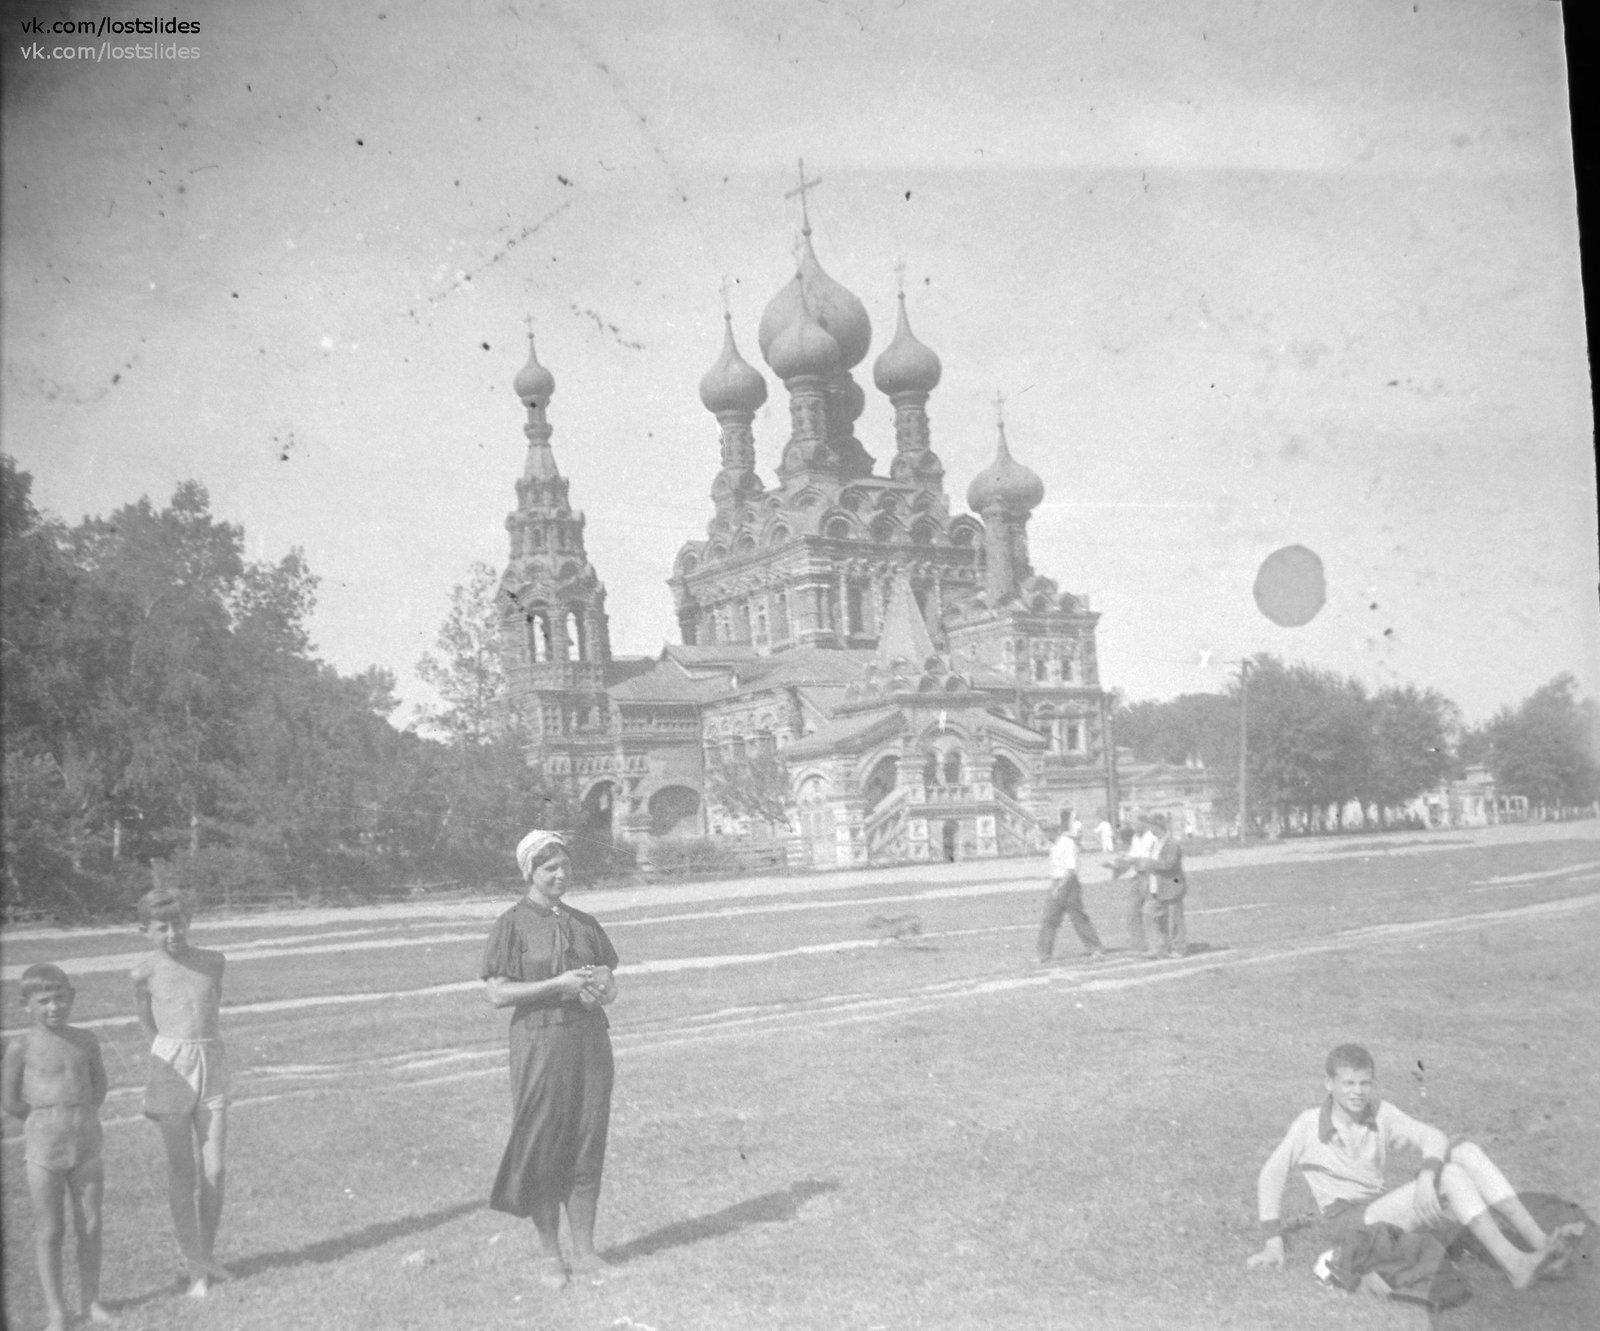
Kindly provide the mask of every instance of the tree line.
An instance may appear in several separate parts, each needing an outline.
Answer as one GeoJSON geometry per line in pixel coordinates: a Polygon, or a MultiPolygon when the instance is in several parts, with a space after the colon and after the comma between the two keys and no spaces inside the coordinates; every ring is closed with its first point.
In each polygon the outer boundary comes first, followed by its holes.
{"type": "MultiPolygon", "coordinates": [[[[1535,817],[1561,817],[1593,806],[1600,793],[1594,750],[1598,716],[1593,701],[1580,700],[1574,676],[1562,673],[1515,706],[1507,706],[1477,728],[1464,725],[1458,707],[1436,690],[1407,685],[1370,691],[1360,680],[1262,653],[1243,663],[1247,810],[1253,828],[1339,829],[1352,814],[1365,826],[1385,826],[1408,817],[1413,801],[1479,764],[1489,771],[1499,796],[1523,796],[1535,817]]],[[[1112,714],[1115,741],[1140,761],[1176,764],[1199,761],[1212,773],[1217,814],[1226,821],[1237,819],[1242,684],[1236,675],[1226,692],[1183,695],[1169,701],[1118,702],[1112,714]]]]}
{"type": "MultiPolygon", "coordinates": [[[[499,663],[493,569],[479,564],[455,591],[436,648],[417,668],[443,702],[399,727],[393,675],[377,667],[346,676],[313,655],[307,629],[318,582],[298,550],[275,562],[246,560],[243,528],[214,518],[204,488],[185,482],[160,509],[146,499],[70,527],[34,507],[30,476],[0,456],[0,723],[4,754],[0,890],[7,915],[40,911],[77,919],[123,910],[156,880],[191,889],[207,904],[365,897],[423,886],[503,884],[515,878],[510,849],[531,823],[573,828],[577,811],[529,765],[499,663]]],[[[1500,787],[1549,815],[1593,804],[1595,710],[1565,674],[1477,729],[1463,728],[1456,708],[1438,692],[1406,685],[1369,693],[1359,681],[1262,654],[1248,663],[1249,802],[1253,817],[1317,826],[1355,805],[1379,823],[1472,762],[1487,764],[1500,787]]],[[[1212,773],[1221,817],[1235,815],[1239,701],[1237,680],[1229,692],[1116,706],[1116,740],[1144,761],[1203,761],[1212,773]]],[[[711,765],[713,796],[777,821],[760,755],[734,771],[711,765]]],[[[581,877],[626,869],[628,848],[579,837],[575,857],[581,877]]]]}
{"type": "Polygon", "coordinates": [[[29,476],[4,457],[0,511],[0,676],[3,680],[3,889],[6,910],[83,918],[123,908],[156,880],[174,883],[218,904],[393,892],[414,884],[483,883],[515,878],[511,851],[535,811],[555,801],[510,735],[463,716],[454,703],[402,730],[388,719],[397,708],[393,675],[376,667],[345,676],[312,655],[306,626],[318,583],[298,550],[274,562],[246,560],[243,528],[214,518],[202,486],[183,483],[163,508],[145,499],[71,527],[35,509],[29,476]]]}

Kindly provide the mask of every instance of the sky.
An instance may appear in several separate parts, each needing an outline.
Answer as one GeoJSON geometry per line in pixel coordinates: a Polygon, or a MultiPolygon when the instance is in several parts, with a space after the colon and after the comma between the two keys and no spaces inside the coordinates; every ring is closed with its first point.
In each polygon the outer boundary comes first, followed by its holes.
{"type": "Polygon", "coordinates": [[[823,267],[864,301],[875,326],[859,435],[884,472],[893,451],[892,409],[870,385],[870,363],[891,337],[900,264],[912,326],[945,367],[928,409],[954,512],[994,453],[997,393],[1012,451],[1047,487],[1029,528],[1033,565],[1097,609],[1102,682],[1134,699],[1224,688],[1230,661],[1263,650],[1383,684],[1435,686],[1477,722],[1566,670],[1600,698],[1595,477],[1561,15],[1551,0],[1339,0],[1335,3],[851,0],[499,3],[188,3],[161,12],[201,26],[183,37],[20,36],[22,21],[149,16],[149,5],[21,5],[4,0],[2,445],[34,479],[34,502],[70,523],[196,478],[259,559],[301,548],[321,585],[311,628],[318,653],[347,673],[380,664],[399,676],[402,724],[431,694],[413,673],[475,560],[502,567],[526,442],[511,381],[525,359],[528,319],[555,383],[552,443],[607,590],[614,651],[651,654],[678,637],[667,580],[678,548],[705,533],[719,434],[696,389],[721,348],[724,283],[738,344],[770,384],[755,430],[759,468],[770,485],[788,429],[787,397],[755,348],[761,310],[792,275],[798,159],[805,158],[815,247],[823,267]],[[1250,589],[1263,558],[1292,543],[1315,550],[1327,570],[1328,604],[1308,626],[1283,629],[1257,611],[1250,589]],[[67,59],[59,46],[187,46],[193,58],[67,59]]]}

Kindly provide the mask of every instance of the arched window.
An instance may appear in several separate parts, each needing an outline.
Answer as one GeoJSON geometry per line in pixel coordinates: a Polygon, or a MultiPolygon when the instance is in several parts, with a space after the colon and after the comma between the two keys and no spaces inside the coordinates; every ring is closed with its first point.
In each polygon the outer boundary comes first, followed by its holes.
{"type": "Polygon", "coordinates": [[[961,752],[957,749],[950,749],[945,756],[943,766],[944,784],[950,786],[959,786],[962,782],[963,765],[961,752]]]}
{"type": "Polygon", "coordinates": [[[548,662],[551,658],[551,647],[549,623],[544,612],[535,612],[528,617],[529,646],[531,659],[535,664],[548,662]]]}
{"type": "Polygon", "coordinates": [[[865,632],[863,610],[864,606],[863,591],[859,584],[851,583],[847,590],[847,632],[852,635],[858,635],[865,632]]]}
{"type": "Polygon", "coordinates": [[[764,598],[756,600],[754,619],[754,640],[757,645],[766,646],[769,641],[769,632],[768,613],[764,598]]]}
{"type": "Polygon", "coordinates": [[[873,521],[871,531],[873,541],[883,544],[894,542],[897,530],[895,522],[886,515],[882,515],[873,521]]]}
{"type": "Polygon", "coordinates": [[[569,658],[582,661],[586,659],[585,644],[583,638],[581,622],[575,612],[569,612],[566,618],[567,639],[569,646],[569,658]]]}
{"type": "Polygon", "coordinates": [[[773,599],[773,615],[771,631],[773,642],[783,642],[789,638],[789,621],[787,595],[785,591],[779,590],[773,599]]]}
{"type": "Polygon", "coordinates": [[[832,519],[827,523],[824,534],[831,539],[849,539],[852,533],[849,521],[841,516],[832,519]]]}

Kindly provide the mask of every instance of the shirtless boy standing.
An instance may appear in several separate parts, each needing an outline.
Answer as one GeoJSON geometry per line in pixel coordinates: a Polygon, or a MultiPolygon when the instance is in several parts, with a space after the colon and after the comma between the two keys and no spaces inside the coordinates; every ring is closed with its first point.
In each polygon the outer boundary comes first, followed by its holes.
{"type": "Polygon", "coordinates": [[[214,1245],[224,1199],[226,1119],[226,1054],[219,1035],[218,1018],[225,957],[219,952],[190,947],[187,940],[191,911],[187,898],[174,888],[157,888],[141,898],[137,907],[142,930],[154,948],[130,973],[140,1022],[152,1039],[144,1113],[159,1126],[167,1155],[170,1205],[176,1237],[186,1263],[190,1296],[205,1297],[212,1280],[228,1275],[214,1260],[214,1245]]]}
{"type": "Polygon", "coordinates": [[[67,1324],[62,1285],[66,1197],[71,1195],[76,1236],[81,1301],[85,1315],[98,1323],[113,1320],[99,1300],[103,1174],[99,1109],[107,1094],[107,1080],[98,1040],[91,1032],[68,1025],[75,992],[67,976],[57,965],[39,964],[26,968],[20,982],[22,1004],[32,1018],[33,1028],[6,1049],[0,1076],[0,1108],[25,1122],[26,1171],[35,1222],[37,1262],[49,1316],[48,1331],[61,1331],[67,1324]]]}

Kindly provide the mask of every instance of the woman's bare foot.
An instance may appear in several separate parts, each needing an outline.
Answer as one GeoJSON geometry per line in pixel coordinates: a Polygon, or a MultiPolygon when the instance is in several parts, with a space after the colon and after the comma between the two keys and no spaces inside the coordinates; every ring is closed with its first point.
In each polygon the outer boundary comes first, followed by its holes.
{"type": "Polygon", "coordinates": [[[598,1283],[608,1278],[616,1270],[612,1264],[595,1252],[584,1254],[575,1254],[572,1263],[572,1273],[592,1283],[598,1283]]]}
{"type": "Polygon", "coordinates": [[[116,1318],[97,1300],[89,1302],[85,1311],[85,1315],[91,1322],[103,1324],[115,1322],[116,1318]]]}
{"type": "Polygon", "coordinates": [[[566,1269],[560,1258],[546,1257],[539,1261],[537,1269],[537,1280],[542,1287],[554,1291],[559,1291],[565,1288],[568,1279],[566,1269]]]}
{"type": "Polygon", "coordinates": [[[193,1277],[187,1290],[187,1296],[191,1298],[202,1298],[207,1297],[210,1291],[210,1275],[203,1271],[193,1277]]]}

